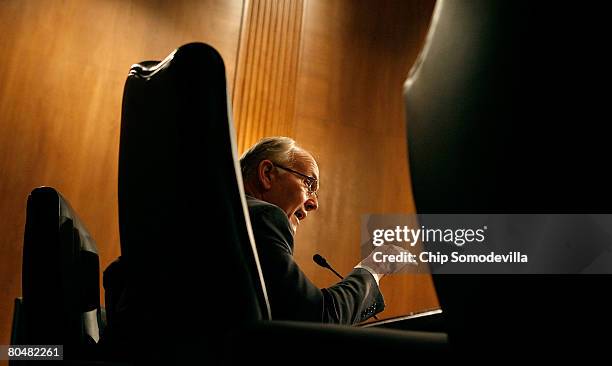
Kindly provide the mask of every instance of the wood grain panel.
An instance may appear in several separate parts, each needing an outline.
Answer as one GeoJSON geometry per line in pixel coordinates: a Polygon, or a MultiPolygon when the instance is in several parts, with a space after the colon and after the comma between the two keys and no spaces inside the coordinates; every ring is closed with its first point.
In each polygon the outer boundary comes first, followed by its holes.
{"type": "MultiPolygon", "coordinates": [[[[359,260],[361,215],[369,213],[413,213],[415,209],[409,182],[402,88],[403,83],[421,47],[428,28],[434,5],[434,0],[395,1],[391,0],[368,2],[346,0],[326,1],[311,0],[307,2],[302,39],[302,49],[296,95],[295,138],[305,147],[315,153],[321,169],[321,189],[320,210],[301,225],[296,240],[296,258],[310,278],[319,286],[327,286],[337,281],[334,275],[314,265],[311,258],[314,252],[322,253],[341,273],[348,273],[359,260]]],[[[385,318],[439,307],[430,277],[425,275],[398,275],[382,280],[382,289],[388,306],[381,318],[385,318]]]]}
{"type": "Polygon", "coordinates": [[[294,123],[296,82],[300,56],[302,17],[304,6],[304,0],[262,0],[260,1],[248,1],[245,11],[236,77],[235,93],[233,99],[234,115],[237,132],[238,150],[242,152],[263,136],[286,135],[293,135],[294,123]]]}
{"type": "MultiPolygon", "coordinates": [[[[119,254],[117,212],[117,159],[122,88],[129,66],[138,61],[163,58],[178,45],[192,41],[206,41],[218,49],[226,61],[229,86],[233,85],[234,112],[240,151],[265,135],[289,135],[314,152],[320,163],[322,175],[321,210],[300,228],[296,242],[296,258],[308,275],[321,287],[337,282],[333,275],[312,265],[311,256],[315,251],[327,256],[340,272],[347,273],[358,260],[360,214],[377,212],[398,213],[413,212],[407,165],[401,86],[422,43],[433,7],[433,0],[395,1],[308,0],[278,0],[244,1],[235,0],[179,1],[62,1],[0,1],[0,214],[0,344],[8,344],[13,298],[20,294],[21,252],[27,193],[36,186],[49,185],[58,188],[69,199],[98,242],[102,269],[119,254]]],[[[385,317],[438,306],[428,277],[383,279],[383,288],[388,305],[385,317]]]]}
{"type": "Polygon", "coordinates": [[[218,49],[225,60],[229,84],[233,86],[242,15],[242,0],[169,1],[114,1],[106,0],[86,1],[0,0],[0,233],[0,344],[8,344],[12,311],[12,300],[21,294],[21,259],[27,194],[36,186],[49,185],[59,189],[70,201],[98,242],[102,270],[119,254],[117,206],[117,166],[121,105],[123,87],[130,65],[143,60],[162,59],[174,49],[182,44],[194,41],[204,41],[218,49]]]}

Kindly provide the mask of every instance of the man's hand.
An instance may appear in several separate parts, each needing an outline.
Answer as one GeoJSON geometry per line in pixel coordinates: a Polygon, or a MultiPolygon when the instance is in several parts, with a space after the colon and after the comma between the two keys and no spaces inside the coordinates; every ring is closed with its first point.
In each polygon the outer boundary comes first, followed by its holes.
{"type": "Polygon", "coordinates": [[[398,246],[387,244],[375,248],[358,266],[366,267],[370,269],[381,277],[388,274],[397,273],[409,265],[418,266],[417,256],[409,251],[398,246]]]}

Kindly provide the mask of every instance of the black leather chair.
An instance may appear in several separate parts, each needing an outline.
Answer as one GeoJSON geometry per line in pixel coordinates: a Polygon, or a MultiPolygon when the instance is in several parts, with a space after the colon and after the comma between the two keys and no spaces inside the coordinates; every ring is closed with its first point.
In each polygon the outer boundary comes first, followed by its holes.
{"type": "MultiPolygon", "coordinates": [[[[602,213],[610,210],[610,193],[596,161],[599,133],[596,129],[568,128],[567,122],[579,124],[595,109],[587,89],[579,87],[583,80],[593,81],[594,54],[568,59],[565,54],[569,49],[567,41],[577,39],[581,47],[604,41],[595,33],[588,32],[583,20],[594,21],[590,10],[587,19],[577,7],[551,6],[531,2],[451,1],[439,0],[436,6],[436,23],[430,31],[428,44],[405,84],[407,135],[413,190],[418,213],[602,213]],[[569,166],[579,169],[580,175],[567,175],[569,166]],[[578,69],[580,77],[570,75],[578,69]]],[[[565,352],[601,351],[597,329],[611,325],[609,297],[605,294],[611,283],[609,275],[434,275],[434,284],[449,327],[449,340],[455,351],[484,356],[484,351],[511,356],[523,356],[531,350],[548,355],[565,352]]]]}
{"type": "Polygon", "coordinates": [[[11,344],[48,345],[64,345],[64,359],[68,360],[97,358],[95,347],[104,325],[99,300],[99,261],[95,242],[66,199],[56,189],[49,187],[41,187],[33,190],[28,198],[23,253],[22,282],[22,299],[16,299],[11,344]]]}
{"type": "Polygon", "coordinates": [[[224,64],[215,50],[203,44],[188,44],[178,49],[161,62],[146,62],[132,66],[124,89],[119,162],[119,211],[122,259],[125,264],[129,297],[129,331],[126,341],[130,348],[129,352],[137,358],[208,359],[222,348],[223,331],[245,323],[270,318],[256,253],[248,226],[248,214],[245,207],[229,115],[224,64]]]}
{"type": "Polygon", "coordinates": [[[406,352],[412,356],[445,350],[446,334],[407,332],[305,323],[272,321],[244,197],[228,100],[224,66],[221,56],[211,47],[200,42],[181,46],[162,62],[146,62],[132,66],[125,87],[122,118],[119,165],[119,207],[122,260],[127,276],[127,329],[121,342],[124,355],[133,360],[165,360],[171,363],[194,362],[239,363],[246,357],[263,359],[292,355],[304,361],[320,361],[325,357],[341,355],[345,360],[384,359],[394,352],[406,352]]]}

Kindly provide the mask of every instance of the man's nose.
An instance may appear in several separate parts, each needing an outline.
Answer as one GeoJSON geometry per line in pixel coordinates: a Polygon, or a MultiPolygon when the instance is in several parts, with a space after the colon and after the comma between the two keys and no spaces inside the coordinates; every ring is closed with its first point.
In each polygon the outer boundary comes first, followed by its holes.
{"type": "Polygon", "coordinates": [[[318,209],[318,199],[317,197],[313,195],[307,199],[304,205],[306,211],[313,211],[317,209],[318,209]]]}

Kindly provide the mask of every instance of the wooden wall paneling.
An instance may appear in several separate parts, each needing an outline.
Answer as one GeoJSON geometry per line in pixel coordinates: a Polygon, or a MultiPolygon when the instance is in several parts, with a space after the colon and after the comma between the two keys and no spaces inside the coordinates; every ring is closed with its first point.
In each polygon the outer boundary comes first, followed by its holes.
{"type": "Polygon", "coordinates": [[[98,243],[102,270],[119,254],[119,242],[117,208],[117,165],[121,106],[123,87],[130,65],[143,60],[161,60],[179,45],[194,41],[204,41],[217,48],[225,60],[229,87],[232,87],[235,73],[243,7],[243,0],[172,1],[77,1],[8,0],[0,2],[0,140],[0,322],[0,344],[9,344],[13,299],[21,294],[21,263],[26,201],[28,194],[35,187],[45,185],[56,187],[66,196],[85,223],[98,243]]]}
{"type": "MultiPolygon", "coordinates": [[[[3,234],[0,243],[0,344],[8,344],[13,298],[20,294],[21,251],[27,194],[38,185],[53,185],[65,194],[99,243],[102,269],[119,254],[117,211],[117,159],[122,89],[129,66],[138,61],[162,58],[179,45],[193,41],[208,41],[224,56],[233,102],[240,151],[261,137],[271,135],[290,135],[316,154],[322,170],[321,210],[298,231],[296,254],[298,262],[317,284],[324,287],[337,281],[332,274],[314,266],[310,258],[315,251],[327,256],[340,272],[347,273],[358,260],[359,222],[362,212],[413,212],[407,167],[401,86],[421,45],[433,7],[433,0],[359,2],[347,0],[228,1],[224,0],[159,2],[143,1],[54,1],[0,1],[0,127],[0,228],[3,234]]],[[[384,316],[425,309],[437,305],[428,279],[385,279],[383,287],[389,307],[384,316]]]]}
{"type": "Polygon", "coordinates": [[[233,99],[234,115],[237,132],[238,150],[242,152],[262,137],[278,135],[293,135],[295,103],[295,81],[297,77],[300,55],[302,19],[304,0],[263,0],[261,1],[248,1],[245,7],[245,22],[242,30],[238,64],[236,74],[236,85],[233,99]]]}
{"type": "MultiPolygon", "coordinates": [[[[321,190],[320,209],[301,226],[296,238],[296,258],[310,278],[319,286],[327,286],[337,281],[335,277],[312,263],[312,253],[321,253],[342,273],[348,273],[359,260],[359,250],[361,215],[369,213],[411,213],[415,211],[410,184],[407,156],[402,85],[421,47],[428,28],[434,5],[434,0],[360,2],[347,0],[329,1],[309,0],[305,12],[300,71],[297,82],[295,125],[295,138],[305,147],[314,152],[320,164],[321,176],[321,190]]],[[[387,304],[387,310],[381,315],[385,318],[439,307],[430,276],[397,275],[382,280],[382,288],[387,304]]]]}

